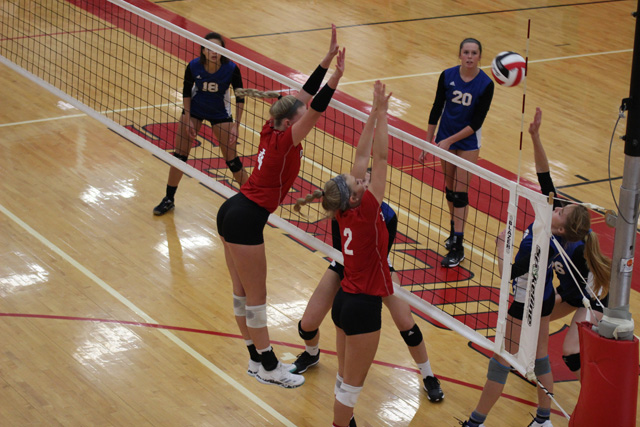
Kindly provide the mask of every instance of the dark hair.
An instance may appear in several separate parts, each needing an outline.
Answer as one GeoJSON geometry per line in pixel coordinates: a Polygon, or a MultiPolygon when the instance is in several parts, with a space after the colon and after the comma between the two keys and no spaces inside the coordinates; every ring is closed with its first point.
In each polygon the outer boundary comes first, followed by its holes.
{"type": "MultiPolygon", "coordinates": [[[[204,37],[206,40],[210,40],[214,39],[220,41],[221,47],[226,48],[226,45],[222,35],[216,32],[210,32],[204,37]]],[[[200,61],[202,64],[206,64],[207,59],[204,53],[205,46],[201,46],[200,61]]],[[[224,64],[228,63],[229,59],[221,55],[220,62],[224,64]]]]}
{"type": "Polygon", "coordinates": [[[478,45],[479,49],[479,53],[481,56],[482,52],[482,47],[481,42],[474,38],[466,38],[460,43],[459,50],[459,55],[461,52],[462,48],[465,43],[474,43],[478,45]]]}

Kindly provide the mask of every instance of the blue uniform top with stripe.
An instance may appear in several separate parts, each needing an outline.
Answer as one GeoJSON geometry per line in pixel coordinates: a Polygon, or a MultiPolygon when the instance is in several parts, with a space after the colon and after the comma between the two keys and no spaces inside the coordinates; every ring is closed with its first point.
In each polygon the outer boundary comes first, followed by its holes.
{"type": "MultiPolygon", "coordinates": [[[[528,268],[532,252],[533,235],[532,231],[533,223],[526,229],[518,251],[515,257],[514,264],[512,268],[512,286],[515,300],[519,302],[524,302],[526,291],[528,277],[529,273],[528,268]],[[520,274],[524,271],[524,274],[520,274]]],[[[544,279],[544,301],[554,293],[553,282],[553,265],[549,261],[544,279]]],[[[538,284],[543,278],[539,277],[538,284]]],[[[552,250],[551,246],[550,255],[552,250]]]]}
{"type": "Polygon", "coordinates": [[[191,114],[196,117],[208,120],[223,120],[231,117],[231,106],[229,88],[232,82],[233,75],[236,68],[236,64],[230,61],[222,64],[218,70],[213,73],[208,73],[198,57],[189,63],[190,69],[195,82],[191,90],[191,114]]]}
{"type": "MultiPolygon", "coordinates": [[[[442,114],[435,142],[443,140],[457,133],[466,127],[471,125],[476,109],[480,101],[480,97],[484,93],[488,86],[493,85],[492,80],[481,69],[473,80],[466,82],[460,77],[460,65],[444,70],[443,72],[446,95],[446,102],[442,114]]],[[[481,130],[479,129],[471,135],[453,144],[449,149],[455,149],[470,150],[479,149],[481,144],[480,139],[481,130]]]]}

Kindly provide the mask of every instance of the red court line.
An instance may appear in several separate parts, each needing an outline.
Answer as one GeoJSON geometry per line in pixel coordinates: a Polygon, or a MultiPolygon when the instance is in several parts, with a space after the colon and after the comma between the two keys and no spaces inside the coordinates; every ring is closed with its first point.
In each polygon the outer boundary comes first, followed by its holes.
{"type": "MultiPolygon", "coordinates": [[[[14,313],[4,313],[0,312],[0,317],[25,318],[55,320],[64,320],[116,324],[170,330],[203,334],[238,339],[244,339],[241,335],[201,329],[189,328],[142,322],[126,321],[111,319],[90,318],[82,317],[36,314],[14,313]]],[[[438,379],[455,384],[481,391],[483,387],[453,378],[438,375],[438,379]]],[[[380,366],[402,370],[408,372],[419,374],[419,370],[391,363],[374,360],[373,363],[380,366]]],[[[503,393],[501,397],[536,408],[538,404],[518,397],[503,393]]],[[[274,344],[292,348],[305,349],[303,345],[289,343],[281,341],[270,341],[274,344]]],[[[322,353],[334,356],[338,355],[335,351],[321,350],[322,353]]],[[[552,412],[558,415],[563,415],[560,411],[552,409],[552,412]]]]}

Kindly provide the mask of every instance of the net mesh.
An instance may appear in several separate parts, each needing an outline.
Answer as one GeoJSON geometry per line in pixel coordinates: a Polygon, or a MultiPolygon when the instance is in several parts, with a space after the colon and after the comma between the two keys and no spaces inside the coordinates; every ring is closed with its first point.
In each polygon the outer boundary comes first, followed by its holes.
{"type": "MultiPolygon", "coordinates": [[[[508,296],[498,266],[495,240],[509,218],[510,195],[517,190],[519,195],[512,198],[515,231],[513,242],[519,242],[523,231],[536,217],[531,200],[542,205],[543,197],[473,165],[469,166],[412,136],[392,127],[390,131],[389,167],[386,200],[398,215],[398,232],[390,257],[415,312],[439,326],[476,331],[468,337],[486,348],[501,349],[489,343],[498,333],[501,294],[507,305],[508,296]],[[446,252],[443,242],[449,236],[451,218],[445,194],[441,157],[471,170],[468,216],[465,228],[465,260],[456,268],[442,268],[441,261],[446,252]],[[423,166],[416,161],[422,149],[428,150],[423,166]]],[[[182,106],[182,84],[186,63],[200,55],[201,45],[220,51],[218,46],[174,26],[117,0],[38,0],[4,2],[2,8],[0,53],[11,62],[129,131],[127,137],[144,146],[153,145],[170,153],[173,149],[182,106]]],[[[304,207],[301,216],[293,211],[295,201],[323,185],[330,177],[349,171],[366,114],[335,100],[303,143],[304,161],[297,180],[276,215],[308,234],[291,234],[305,245],[315,246],[319,241],[331,245],[330,225],[318,202],[304,207]]],[[[237,187],[221,156],[213,129],[205,122],[195,142],[187,163],[204,174],[203,182],[214,189],[221,184],[228,188],[237,187]]],[[[247,97],[238,138],[238,152],[249,173],[255,163],[260,130],[269,116],[270,101],[247,97]]],[[[223,52],[241,68],[244,87],[279,91],[284,95],[300,89],[299,84],[233,53],[223,52]]],[[[231,112],[235,111],[235,100],[231,97],[231,112]]]]}

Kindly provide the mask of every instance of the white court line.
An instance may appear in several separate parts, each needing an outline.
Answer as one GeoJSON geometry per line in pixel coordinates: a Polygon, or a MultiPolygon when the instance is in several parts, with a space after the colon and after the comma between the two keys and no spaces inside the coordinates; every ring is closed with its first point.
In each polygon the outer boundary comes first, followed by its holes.
{"type": "MultiPolygon", "coordinates": [[[[11,212],[0,203],[0,211],[35,238],[86,276],[121,303],[143,319],[146,323],[159,324],[156,321],[105,282],[59,248],[11,212]]],[[[296,427],[293,423],[232,378],[183,341],[170,331],[158,328],[157,330],[215,374],[221,378],[245,396],[251,401],[271,415],[283,424],[287,426],[296,427]]]]}
{"type": "MultiPolygon", "coordinates": [[[[14,126],[28,124],[33,124],[37,123],[44,122],[74,118],[78,118],[87,116],[87,114],[81,113],[83,114],[78,114],[61,116],[49,118],[42,119],[38,119],[26,121],[1,124],[0,123],[0,127],[14,126]]],[[[149,106],[137,107],[131,107],[120,109],[103,111],[98,113],[104,115],[108,114],[112,114],[120,112],[138,111],[139,110],[160,108],[174,106],[178,104],[168,103],[170,104],[162,104],[149,106]]]]}

